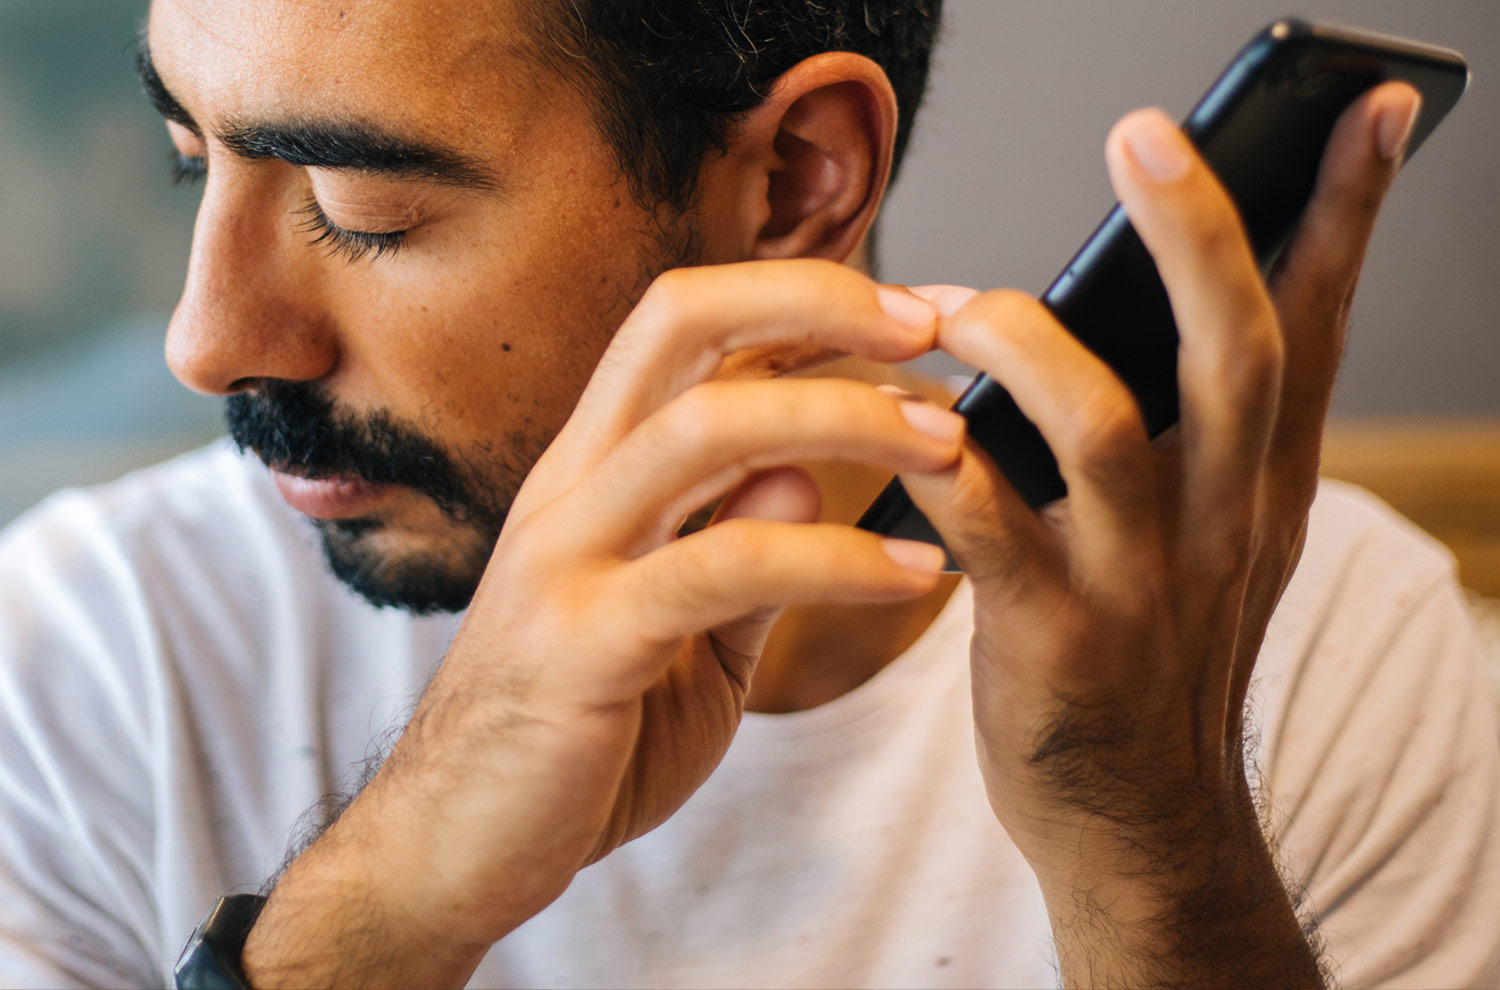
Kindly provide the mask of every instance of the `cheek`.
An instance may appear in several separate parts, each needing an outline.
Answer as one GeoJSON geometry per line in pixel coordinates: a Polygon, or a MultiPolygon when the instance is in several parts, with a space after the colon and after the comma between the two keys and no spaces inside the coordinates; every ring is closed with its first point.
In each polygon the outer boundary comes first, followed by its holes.
{"type": "Polygon", "coordinates": [[[504,224],[526,235],[459,238],[456,233],[443,243],[424,245],[409,257],[364,267],[358,286],[349,281],[347,317],[340,317],[341,357],[335,391],[363,408],[383,408],[430,431],[454,450],[517,432],[535,441],[550,439],[566,419],[613,334],[649,280],[658,251],[635,212],[609,194],[601,203],[554,201],[535,222],[504,224]]]}

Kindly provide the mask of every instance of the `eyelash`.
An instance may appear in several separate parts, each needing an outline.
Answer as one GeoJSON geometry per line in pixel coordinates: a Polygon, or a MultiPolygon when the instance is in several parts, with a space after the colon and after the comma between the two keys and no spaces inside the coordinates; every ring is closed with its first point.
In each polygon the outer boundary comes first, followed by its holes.
{"type": "Polygon", "coordinates": [[[191,157],[174,152],[171,156],[171,166],[170,181],[175,186],[190,186],[198,184],[205,178],[207,170],[206,158],[200,157],[191,157]]]}
{"type": "Polygon", "coordinates": [[[314,246],[325,243],[331,256],[343,255],[351,263],[368,257],[374,259],[397,253],[406,243],[407,231],[400,231],[376,233],[350,230],[340,227],[328,218],[315,198],[310,198],[297,213],[304,219],[297,225],[300,231],[318,234],[311,242],[314,246]]]}
{"type": "MultiPolygon", "coordinates": [[[[330,256],[341,255],[352,263],[369,257],[375,259],[394,254],[404,247],[407,237],[406,231],[376,233],[350,230],[340,227],[329,219],[315,198],[309,198],[308,202],[295,213],[302,218],[297,225],[298,231],[318,235],[311,240],[312,245],[326,245],[330,256]]],[[[206,159],[174,153],[171,160],[171,181],[174,186],[190,186],[198,184],[206,177],[207,169],[206,159]]]]}

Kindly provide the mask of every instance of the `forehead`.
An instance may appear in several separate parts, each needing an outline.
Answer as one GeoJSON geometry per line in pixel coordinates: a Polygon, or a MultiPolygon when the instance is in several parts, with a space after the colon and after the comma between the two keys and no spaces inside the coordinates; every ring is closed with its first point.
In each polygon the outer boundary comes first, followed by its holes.
{"type": "Polygon", "coordinates": [[[495,136],[498,125],[540,100],[540,62],[510,0],[153,0],[148,25],[149,46],[156,66],[172,91],[193,114],[207,113],[218,119],[315,115],[356,119],[370,117],[429,129],[437,124],[453,139],[467,133],[495,136]]]}

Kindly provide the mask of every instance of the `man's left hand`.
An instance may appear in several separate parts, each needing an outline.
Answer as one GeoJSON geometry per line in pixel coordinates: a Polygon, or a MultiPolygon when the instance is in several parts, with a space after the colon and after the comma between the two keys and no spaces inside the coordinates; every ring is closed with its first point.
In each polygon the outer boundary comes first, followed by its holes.
{"type": "Polygon", "coordinates": [[[1339,121],[1313,200],[1270,282],[1262,279],[1232,201],[1177,127],[1157,110],[1126,116],[1108,138],[1107,159],[1115,190],[1160,269],[1178,322],[1181,422],[1166,442],[1151,443],[1134,400],[1120,380],[1028,295],[937,287],[919,289],[942,313],[939,346],[998,380],[1041,431],[1058,460],[1070,495],[1039,513],[1027,507],[973,443],[955,467],[939,473],[903,475],[904,484],[973,583],[976,613],[971,662],[980,763],[994,810],[1034,869],[1045,893],[1066,983],[1317,984],[1322,978],[1267,848],[1245,771],[1243,710],[1253,666],[1270,618],[1300,555],[1317,480],[1322,429],[1343,344],[1349,304],[1380,203],[1400,164],[1420,100],[1409,86],[1388,83],[1364,97],[1339,121]]]}

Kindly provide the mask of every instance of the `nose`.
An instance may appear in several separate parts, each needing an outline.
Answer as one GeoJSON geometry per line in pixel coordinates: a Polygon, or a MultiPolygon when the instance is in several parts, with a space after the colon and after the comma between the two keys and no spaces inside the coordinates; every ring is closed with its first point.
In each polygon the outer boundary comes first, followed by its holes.
{"type": "Polygon", "coordinates": [[[292,225],[273,192],[230,179],[222,183],[209,182],[197,219],[184,292],[169,325],[165,347],[167,363],[175,376],[186,386],[198,392],[225,395],[250,387],[257,379],[313,380],[328,374],[337,361],[338,349],[331,322],[318,297],[314,265],[305,264],[306,247],[292,241],[292,225]]]}

